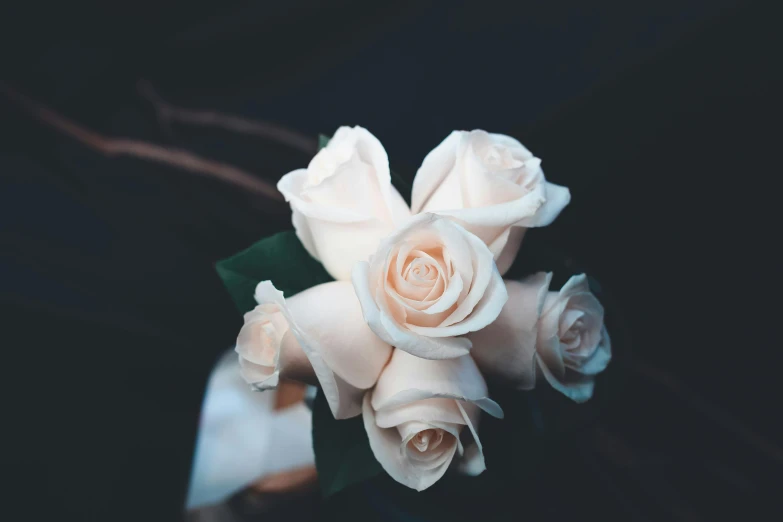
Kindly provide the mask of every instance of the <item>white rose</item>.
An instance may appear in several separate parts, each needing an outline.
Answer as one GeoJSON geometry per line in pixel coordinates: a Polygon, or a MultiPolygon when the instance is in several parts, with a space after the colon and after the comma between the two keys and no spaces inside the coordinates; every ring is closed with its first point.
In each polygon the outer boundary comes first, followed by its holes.
{"type": "Polygon", "coordinates": [[[245,316],[246,322],[239,335],[236,348],[245,380],[259,390],[275,388],[280,377],[286,377],[307,382],[317,378],[335,418],[347,418],[361,414],[361,402],[364,391],[374,386],[383,368],[391,356],[391,347],[376,336],[363,321],[361,309],[350,282],[333,282],[315,286],[286,299],[268,280],[257,285],[255,297],[260,306],[245,316]]]}
{"type": "Polygon", "coordinates": [[[380,142],[368,130],[358,127],[340,127],[326,146],[317,153],[306,169],[296,170],[284,176],[276,185],[292,208],[292,219],[297,235],[309,253],[323,264],[326,270],[337,280],[349,280],[354,262],[368,258],[377,248],[379,241],[410,216],[410,211],[403,199],[392,185],[387,154],[380,142]]]}
{"type": "Polygon", "coordinates": [[[505,273],[513,262],[521,243],[525,228],[546,226],[552,222],[570,201],[570,194],[567,188],[547,182],[540,166],[542,161],[515,139],[501,134],[491,134],[481,130],[455,131],[426,156],[414,180],[412,194],[412,212],[433,212],[454,217],[467,229],[475,234],[487,244],[495,257],[500,273],[505,273]]]}
{"type": "Polygon", "coordinates": [[[472,359],[468,356],[445,360],[428,360],[419,358],[396,349],[388,365],[381,375],[374,390],[365,395],[363,407],[363,420],[371,448],[377,460],[391,477],[405,486],[421,491],[429,487],[442,477],[456,453],[461,460],[461,471],[474,475],[481,473],[485,468],[482,448],[476,431],[480,413],[479,408],[496,417],[503,418],[503,413],[499,405],[487,397],[486,384],[472,359]],[[474,443],[464,449],[460,437],[466,426],[474,443]]]}
{"type": "Polygon", "coordinates": [[[538,273],[521,282],[505,281],[510,300],[496,321],[483,330],[468,335],[474,344],[471,354],[486,376],[503,380],[521,389],[533,389],[537,379],[543,377],[556,389],[576,402],[584,402],[592,396],[595,376],[606,368],[611,358],[610,339],[604,325],[602,306],[591,292],[584,274],[572,277],[559,292],[549,292],[551,274],[538,273]]]}
{"type": "Polygon", "coordinates": [[[577,402],[584,402],[592,397],[594,386],[594,376],[603,371],[611,360],[611,346],[609,336],[604,324],[604,309],[597,299],[590,291],[586,276],[583,274],[571,277],[559,292],[548,292],[539,322],[536,351],[538,365],[547,381],[556,389],[577,402]]]}
{"type": "Polygon", "coordinates": [[[301,347],[288,326],[287,320],[276,303],[259,304],[255,309],[244,315],[244,323],[237,338],[235,350],[239,355],[240,374],[255,389],[260,391],[276,388],[279,382],[281,369],[285,370],[284,378],[289,378],[291,373],[299,373],[306,379],[309,373],[313,375],[312,368],[301,347]]]}
{"type": "Polygon", "coordinates": [[[354,267],[352,280],[366,320],[372,330],[383,340],[397,348],[426,359],[440,359],[458,357],[468,353],[472,343],[465,337],[456,337],[482,328],[494,321],[507,299],[506,289],[488,249],[479,239],[449,219],[430,214],[415,216],[405,227],[383,240],[369,262],[358,262],[354,267]]]}

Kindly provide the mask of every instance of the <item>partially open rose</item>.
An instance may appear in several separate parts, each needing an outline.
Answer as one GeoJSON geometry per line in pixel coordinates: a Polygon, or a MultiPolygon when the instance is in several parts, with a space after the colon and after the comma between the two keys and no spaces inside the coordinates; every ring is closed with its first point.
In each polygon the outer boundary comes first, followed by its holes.
{"type": "Polygon", "coordinates": [[[244,324],[237,338],[235,350],[239,355],[240,372],[243,378],[255,389],[261,391],[276,388],[279,382],[281,370],[285,371],[283,378],[291,378],[296,375],[307,380],[310,375],[314,376],[312,368],[301,347],[288,326],[288,322],[278,305],[274,303],[260,304],[253,310],[244,315],[244,324]]]}
{"type": "Polygon", "coordinates": [[[382,241],[369,262],[357,262],[354,268],[352,280],[367,323],[380,338],[399,349],[425,359],[440,359],[457,357],[467,354],[471,346],[470,340],[459,336],[482,328],[494,321],[507,299],[505,286],[498,272],[490,252],[481,240],[448,219],[430,214],[423,214],[414,218],[404,227],[382,241]]]}
{"type": "Polygon", "coordinates": [[[577,402],[583,402],[592,397],[594,386],[594,376],[603,371],[611,360],[611,346],[609,336],[604,324],[604,309],[595,296],[590,292],[586,275],[573,276],[558,292],[548,292],[540,319],[537,346],[537,357],[538,365],[547,381],[556,389],[577,402]]]}
{"type": "Polygon", "coordinates": [[[414,213],[433,212],[454,217],[467,229],[483,240],[489,247],[495,257],[500,273],[505,273],[513,262],[519,249],[525,228],[545,226],[551,223],[570,201],[570,194],[567,188],[547,182],[541,168],[541,161],[515,139],[501,134],[491,134],[481,130],[455,131],[426,156],[414,179],[412,195],[412,209],[414,213]]]}
{"type": "Polygon", "coordinates": [[[429,487],[442,477],[457,454],[460,459],[461,470],[474,475],[481,473],[485,468],[482,448],[477,433],[480,408],[492,415],[502,419],[503,413],[500,407],[488,397],[486,384],[470,356],[446,360],[425,360],[396,349],[391,360],[379,379],[374,390],[365,395],[363,409],[363,420],[372,451],[378,461],[391,477],[404,485],[420,491],[429,487]],[[464,449],[461,440],[462,430],[469,429],[473,444],[464,449]]]}
{"type": "Polygon", "coordinates": [[[556,389],[576,402],[584,402],[592,396],[595,376],[606,368],[611,358],[610,338],[604,324],[603,307],[591,292],[584,274],[571,277],[559,292],[548,291],[552,274],[539,273],[520,282],[506,280],[509,301],[497,320],[486,328],[469,336],[473,343],[471,354],[487,378],[501,379],[521,389],[532,389],[537,381],[543,378],[556,389]]]}
{"type": "Polygon", "coordinates": [[[368,258],[376,249],[381,238],[389,234],[411,214],[404,200],[392,185],[387,154],[379,141],[365,129],[358,127],[340,127],[328,144],[316,154],[306,169],[296,170],[284,176],[278,183],[278,188],[292,207],[292,220],[298,236],[309,253],[321,262],[329,273],[337,280],[349,280],[353,263],[368,258]]]}
{"type": "Polygon", "coordinates": [[[391,353],[391,347],[376,336],[366,325],[352,286],[349,282],[333,282],[315,286],[286,299],[268,280],[258,284],[255,297],[260,306],[246,315],[246,322],[239,335],[236,350],[239,354],[243,378],[257,389],[262,390],[276,387],[280,376],[308,382],[317,378],[335,418],[347,418],[360,414],[363,391],[374,386],[391,353]]]}

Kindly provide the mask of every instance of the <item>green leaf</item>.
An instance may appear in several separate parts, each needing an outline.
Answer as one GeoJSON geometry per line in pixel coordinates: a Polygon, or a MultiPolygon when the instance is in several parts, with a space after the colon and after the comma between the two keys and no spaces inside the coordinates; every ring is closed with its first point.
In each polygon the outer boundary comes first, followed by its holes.
{"type": "MultiPolygon", "coordinates": [[[[412,191],[411,184],[395,172],[390,170],[391,180],[392,184],[402,196],[409,205],[412,191]]],[[[330,137],[323,134],[319,134],[318,139],[318,149],[319,151],[329,143],[330,137]]]]}
{"type": "Polygon", "coordinates": [[[243,251],[229,258],[216,262],[216,269],[239,311],[244,313],[253,309],[256,305],[254,295],[256,286],[260,281],[269,280],[287,297],[319,284],[333,280],[320,263],[310,256],[301,243],[294,231],[286,231],[262,239],[243,251]]]}
{"type": "Polygon", "coordinates": [[[314,400],[312,420],[313,444],[318,475],[323,496],[327,497],[336,493],[349,486],[371,478],[381,472],[382,468],[372,453],[361,416],[342,420],[335,420],[321,389],[314,400]]]}

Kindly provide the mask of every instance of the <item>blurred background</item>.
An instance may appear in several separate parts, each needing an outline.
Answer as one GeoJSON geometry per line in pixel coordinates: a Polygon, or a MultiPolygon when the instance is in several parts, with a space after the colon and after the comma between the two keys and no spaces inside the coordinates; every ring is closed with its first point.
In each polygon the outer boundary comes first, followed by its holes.
{"type": "Polygon", "coordinates": [[[452,130],[480,128],[517,137],[541,159],[548,179],[571,188],[572,203],[552,226],[531,231],[526,241],[573,256],[612,295],[613,320],[625,340],[608,372],[613,383],[598,415],[566,442],[529,491],[520,487],[519,514],[539,520],[714,520],[757,515],[777,520],[774,497],[783,483],[778,282],[778,176],[780,67],[778,13],[772,2],[682,0],[649,2],[250,1],[196,2],[11,2],[0,7],[0,285],[4,386],[7,473],[25,520],[299,520],[328,519],[336,510],[321,500],[313,471],[305,388],[287,384],[275,395],[247,395],[226,353],[242,323],[212,266],[267,234],[290,228],[290,208],[269,190],[284,173],[305,166],[315,152],[318,133],[331,134],[340,125],[364,125],[382,141],[395,171],[411,180],[422,158],[452,130]]]}

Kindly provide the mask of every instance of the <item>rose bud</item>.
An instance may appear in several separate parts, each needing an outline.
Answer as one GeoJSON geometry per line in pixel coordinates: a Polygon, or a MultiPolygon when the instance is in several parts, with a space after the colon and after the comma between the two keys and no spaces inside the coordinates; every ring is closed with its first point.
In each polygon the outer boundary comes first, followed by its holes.
{"type": "Polygon", "coordinates": [[[404,200],[392,185],[387,154],[378,139],[366,130],[358,127],[340,127],[326,146],[317,153],[306,169],[298,169],[282,177],[277,186],[292,207],[292,219],[297,235],[308,252],[323,264],[326,270],[337,280],[350,280],[353,263],[367,259],[376,249],[381,239],[410,217],[410,211],[404,200]]]}
{"type": "Polygon", "coordinates": [[[319,382],[335,418],[347,418],[360,414],[363,391],[374,386],[392,351],[391,347],[375,335],[363,320],[361,309],[350,282],[332,282],[318,285],[286,299],[269,281],[262,281],[257,287],[255,297],[260,306],[245,316],[246,322],[239,335],[236,348],[245,380],[259,390],[274,388],[281,376],[308,382],[319,382]]]}

